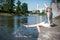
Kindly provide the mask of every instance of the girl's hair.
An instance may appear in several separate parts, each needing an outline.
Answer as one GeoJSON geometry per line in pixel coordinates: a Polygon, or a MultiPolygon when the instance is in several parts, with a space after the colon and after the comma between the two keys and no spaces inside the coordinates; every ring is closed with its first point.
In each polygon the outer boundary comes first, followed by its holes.
{"type": "Polygon", "coordinates": [[[49,8],[52,12],[52,8],[51,7],[47,7],[46,10],[47,13],[48,11],[49,8]]]}

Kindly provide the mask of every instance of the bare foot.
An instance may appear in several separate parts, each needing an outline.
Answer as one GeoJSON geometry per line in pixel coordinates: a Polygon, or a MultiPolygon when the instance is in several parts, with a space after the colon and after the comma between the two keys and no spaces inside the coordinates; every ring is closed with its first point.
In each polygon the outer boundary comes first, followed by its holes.
{"type": "Polygon", "coordinates": [[[28,28],[28,25],[24,25],[24,27],[28,28]]]}

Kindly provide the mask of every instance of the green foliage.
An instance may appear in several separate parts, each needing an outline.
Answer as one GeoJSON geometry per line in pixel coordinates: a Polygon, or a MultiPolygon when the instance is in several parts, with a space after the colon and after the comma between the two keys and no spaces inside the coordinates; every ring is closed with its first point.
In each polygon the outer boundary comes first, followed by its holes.
{"type": "Polygon", "coordinates": [[[7,9],[8,9],[9,12],[13,12],[14,2],[16,0],[6,0],[6,4],[5,4],[7,9]]]}
{"type": "Polygon", "coordinates": [[[28,15],[26,14],[28,10],[27,3],[23,3],[21,7],[22,7],[22,10],[21,10],[23,14],[24,15],[28,15]]]}
{"type": "Polygon", "coordinates": [[[40,14],[40,10],[35,10],[34,12],[32,11],[29,13],[36,14],[40,14]]]}
{"type": "Polygon", "coordinates": [[[40,12],[40,15],[45,16],[46,14],[45,10],[43,10],[41,14],[40,12]]]}
{"type": "Polygon", "coordinates": [[[45,14],[45,10],[43,10],[41,14],[45,14]]]}
{"type": "Polygon", "coordinates": [[[29,11],[29,13],[32,13],[32,11],[29,11]]]}
{"type": "Polygon", "coordinates": [[[40,12],[41,11],[37,10],[36,9],[35,14],[40,14],[40,12]]]}
{"type": "Polygon", "coordinates": [[[0,0],[0,10],[3,11],[3,7],[5,0],[0,0]]]}
{"type": "Polygon", "coordinates": [[[57,0],[58,3],[60,3],[60,0],[57,0]]]}
{"type": "Polygon", "coordinates": [[[11,12],[15,11],[13,10],[14,6],[14,1],[16,0],[5,0],[7,1],[3,0],[2,2],[0,1],[2,5],[0,6],[2,6],[1,11],[3,7],[3,11],[11,12]]]}
{"type": "Polygon", "coordinates": [[[27,3],[23,3],[21,6],[21,2],[18,0],[16,10],[16,14],[21,16],[22,15],[27,15],[28,10],[27,3]]]}
{"type": "Polygon", "coordinates": [[[16,14],[19,15],[20,15],[21,11],[21,2],[18,0],[16,10],[16,14]]]}
{"type": "Polygon", "coordinates": [[[0,0],[0,3],[3,3],[4,1],[5,0],[0,0]]]}
{"type": "Polygon", "coordinates": [[[27,15],[28,10],[28,6],[27,3],[23,3],[21,4],[20,0],[17,1],[17,6],[14,5],[15,0],[5,0],[7,1],[3,0],[0,0],[0,5],[1,3],[0,8],[1,13],[2,12],[11,13],[15,13],[15,15],[20,15],[18,16],[23,15],[27,15]],[[15,9],[17,10],[14,10],[15,9]]]}

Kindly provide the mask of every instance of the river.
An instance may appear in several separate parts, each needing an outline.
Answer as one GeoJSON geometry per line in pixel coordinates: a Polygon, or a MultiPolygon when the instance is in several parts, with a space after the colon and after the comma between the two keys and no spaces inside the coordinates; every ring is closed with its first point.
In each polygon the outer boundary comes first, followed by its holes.
{"type": "Polygon", "coordinates": [[[4,38],[3,39],[6,37],[14,35],[12,36],[17,37],[21,37],[30,35],[34,35],[38,34],[37,29],[36,27],[31,28],[27,28],[22,25],[25,24],[30,25],[39,23],[45,20],[45,16],[35,15],[31,15],[29,16],[9,16],[11,17],[5,16],[0,16],[0,36],[1,38],[0,39],[4,38]]]}

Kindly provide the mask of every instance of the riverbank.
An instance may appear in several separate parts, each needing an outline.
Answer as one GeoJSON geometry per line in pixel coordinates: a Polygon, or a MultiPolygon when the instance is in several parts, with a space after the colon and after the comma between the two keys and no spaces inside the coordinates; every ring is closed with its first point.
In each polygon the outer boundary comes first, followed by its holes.
{"type": "Polygon", "coordinates": [[[14,16],[14,14],[12,13],[0,13],[0,16],[14,16]]]}
{"type": "MultiPolygon", "coordinates": [[[[15,16],[17,14],[11,13],[0,13],[0,16],[15,16]]],[[[44,16],[47,14],[38,14],[39,15],[44,16]]],[[[37,15],[37,14],[27,14],[29,15],[27,16],[32,15],[37,15]]]]}
{"type": "MultiPolygon", "coordinates": [[[[16,14],[10,13],[0,13],[0,16],[16,16],[16,14]]],[[[45,16],[47,14],[37,14],[40,16],[45,16]]],[[[38,15],[36,14],[30,14],[27,16],[34,15],[38,15]]],[[[56,17],[53,18],[56,19],[54,18],[59,18],[60,16],[60,15],[56,17]]]]}

